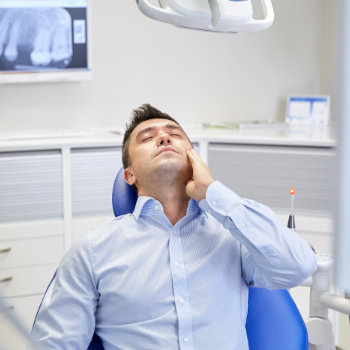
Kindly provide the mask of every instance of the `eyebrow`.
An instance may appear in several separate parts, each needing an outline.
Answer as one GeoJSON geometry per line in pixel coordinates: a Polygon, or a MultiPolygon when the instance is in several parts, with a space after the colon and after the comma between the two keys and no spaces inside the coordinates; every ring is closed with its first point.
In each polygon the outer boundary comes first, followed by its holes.
{"type": "MultiPolygon", "coordinates": [[[[151,132],[158,128],[159,127],[152,126],[148,126],[150,127],[146,127],[138,132],[136,136],[136,140],[139,140],[142,136],[143,135],[148,132],[151,132]]],[[[160,128],[164,128],[170,130],[176,130],[180,131],[184,136],[185,134],[185,133],[181,127],[177,125],[169,124],[167,124],[163,126],[160,128]]]]}

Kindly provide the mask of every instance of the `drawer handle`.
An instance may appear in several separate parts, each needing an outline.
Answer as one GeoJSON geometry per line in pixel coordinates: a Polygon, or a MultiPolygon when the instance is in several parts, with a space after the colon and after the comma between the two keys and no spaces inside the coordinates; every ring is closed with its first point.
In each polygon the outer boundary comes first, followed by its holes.
{"type": "Polygon", "coordinates": [[[13,278],[12,276],[8,277],[7,277],[0,279],[0,283],[3,283],[11,281],[13,278]]]}
{"type": "Polygon", "coordinates": [[[2,253],[6,253],[11,251],[11,247],[7,247],[9,248],[0,249],[0,255],[2,253]]]}
{"type": "Polygon", "coordinates": [[[14,306],[12,305],[7,307],[4,309],[0,309],[0,313],[6,313],[10,311],[14,310],[14,306]]]}

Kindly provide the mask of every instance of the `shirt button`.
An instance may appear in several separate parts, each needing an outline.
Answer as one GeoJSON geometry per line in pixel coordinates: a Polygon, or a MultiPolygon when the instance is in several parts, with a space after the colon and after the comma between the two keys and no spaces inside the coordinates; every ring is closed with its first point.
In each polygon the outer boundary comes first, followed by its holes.
{"type": "Polygon", "coordinates": [[[212,202],[213,206],[216,206],[218,204],[216,203],[218,202],[214,201],[212,202]]]}
{"type": "Polygon", "coordinates": [[[175,267],[180,267],[181,266],[179,262],[175,262],[175,267]]]}
{"type": "Polygon", "coordinates": [[[242,228],[246,227],[246,225],[247,224],[243,223],[241,225],[242,228]]]}
{"type": "Polygon", "coordinates": [[[184,343],[185,341],[186,343],[189,342],[189,337],[184,337],[183,341],[184,339],[184,343]]]}
{"type": "Polygon", "coordinates": [[[153,209],[158,210],[159,208],[159,206],[157,205],[153,207],[155,208],[153,209]]]}
{"type": "Polygon", "coordinates": [[[185,303],[185,299],[184,298],[180,298],[179,301],[182,305],[183,304],[185,303]]]}

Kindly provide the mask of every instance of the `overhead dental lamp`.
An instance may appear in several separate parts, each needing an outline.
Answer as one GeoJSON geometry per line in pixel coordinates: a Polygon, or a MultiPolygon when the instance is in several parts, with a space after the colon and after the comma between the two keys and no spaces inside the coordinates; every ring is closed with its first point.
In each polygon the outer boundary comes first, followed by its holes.
{"type": "Polygon", "coordinates": [[[159,0],[159,6],[154,5],[148,0],[136,0],[138,7],[143,14],[153,19],[178,26],[192,29],[216,32],[232,33],[245,32],[253,32],[265,30],[271,26],[274,20],[274,14],[271,0],[261,0],[265,18],[263,19],[253,19],[253,10],[251,0],[159,0]]]}

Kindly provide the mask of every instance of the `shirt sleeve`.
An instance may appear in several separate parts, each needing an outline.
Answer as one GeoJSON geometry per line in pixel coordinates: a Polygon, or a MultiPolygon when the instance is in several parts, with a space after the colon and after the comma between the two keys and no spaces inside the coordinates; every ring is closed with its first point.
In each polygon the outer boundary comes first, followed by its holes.
{"type": "Polygon", "coordinates": [[[308,242],[302,239],[296,232],[281,224],[271,209],[257,202],[242,198],[219,182],[215,181],[207,188],[206,198],[200,202],[201,209],[211,214],[227,229],[231,232],[232,236],[241,243],[241,253],[242,273],[246,283],[250,286],[261,287],[270,289],[289,288],[298,285],[317,270],[317,259],[308,242]]]}
{"type": "Polygon", "coordinates": [[[64,257],[59,266],[55,277],[49,287],[44,297],[38,312],[32,331],[30,344],[26,350],[35,350],[39,349],[52,350],[60,349],[71,350],[86,350],[91,340],[95,327],[95,311],[98,299],[98,293],[96,289],[93,273],[92,266],[87,237],[84,235],[76,244],[75,243],[64,257]]]}

